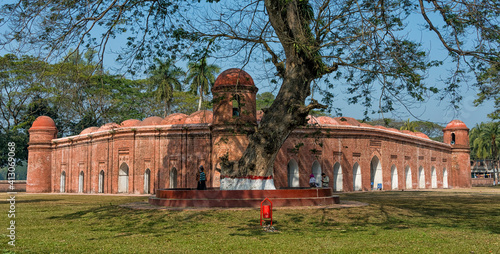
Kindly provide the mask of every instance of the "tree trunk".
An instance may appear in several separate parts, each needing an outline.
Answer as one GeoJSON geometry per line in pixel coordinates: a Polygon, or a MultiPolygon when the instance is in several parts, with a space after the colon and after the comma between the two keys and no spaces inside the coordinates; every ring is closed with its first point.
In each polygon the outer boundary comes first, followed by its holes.
{"type": "Polygon", "coordinates": [[[200,83],[200,94],[198,107],[198,111],[200,111],[202,107],[203,97],[202,87],[200,83]]]}
{"type": "Polygon", "coordinates": [[[269,18],[280,40],[286,55],[286,68],[280,71],[279,64],[275,64],[283,79],[283,83],[275,100],[271,106],[265,113],[256,132],[249,136],[249,145],[238,162],[223,161],[221,174],[228,177],[221,179],[221,189],[274,189],[273,172],[274,161],[281,147],[292,131],[297,127],[306,124],[309,111],[323,106],[316,103],[305,106],[305,100],[310,94],[310,85],[312,80],[317,77],[319,70],[322,66],[322,62],[315,57],[317,52],[314,52],[315,45],[311,45],[311,35],[302,25],[304,21],[298,13],[297,6],[294,0],[287,4],[279,3],[284,1],[266,0],[266,8],[269,14],[269,18]],[[297,45],[302,45],[301,50],[297,50],[297,45]]]}

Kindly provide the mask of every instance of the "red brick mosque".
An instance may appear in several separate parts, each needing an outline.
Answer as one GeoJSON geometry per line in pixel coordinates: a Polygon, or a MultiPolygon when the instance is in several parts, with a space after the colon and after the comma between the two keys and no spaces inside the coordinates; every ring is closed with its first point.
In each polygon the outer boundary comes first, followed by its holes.
{"type": "MultiPolygon", "coordinates": [[[[221,73],[213,86],[214,112],[205,110],[188,115],[176,113],[163,118],[149,117],[141,121],[133,119],[119,123],[108,123],[99,127],[89,127],[76,136],[56,138],[57,129],[53,120],[46,116],[38,117],[30,129],[27,192],[37,193],[58,192],[83,193],[155,193],[157,189],[174,188],[195,188],[198,165],[204,165],[207,176],[207,187],[218,188],[223,178],[218,170],[222,156],[227,156],[230,161],[240,157],[248,143],[247,134],[258,125],[264,112],[256,110],[256,94],[258,90],[249,74],[239,69],[230,69],[221,73]]],[[[424,134],[369,125],[348,117],[310,117],[308,125],[294,130],[283,145],[275,161],[271,187],[282,188],[309,187],[309,176],[312,172],[320,182],[320,173],[326,173],[330,179],[330,186],[335,191],[366,191],[378,188],[385,190],[398,190],[444,188],[471,188],[468,129],[464,123],[458,120],[451,121],[443,130],[444,142],[433,141],[424,134]]]]}

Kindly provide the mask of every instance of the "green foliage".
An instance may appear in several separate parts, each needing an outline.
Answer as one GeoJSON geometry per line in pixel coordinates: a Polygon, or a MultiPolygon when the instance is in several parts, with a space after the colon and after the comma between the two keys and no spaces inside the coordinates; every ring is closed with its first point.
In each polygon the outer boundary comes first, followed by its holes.
{"type": "Polygon", "coordinates": [[[257,110],[261,110],[267,108],[269,108],[274,101],[275,97],[271,92],[265,92],[256,95],[256,106],[257,110]]]}
{"type": "Polygon", "coordinates": [[[174,91],[182,91],[182,85],[180,79],[184,74],[181,68],[174,66],[173,62],[170,58],[164,61],[156,58],[155,61],[156,65],[150,66],[150,74],[148,91],[152,93],[155,97],[157,101],[164,103],[165,107],[163,116],[166,117],[171,111],[171,105],[174,95],[174,91]]]}
{"type": "Polygon", "coordinates": [[[190,85],[190,92],[196,95],[199,94],[199,99],[198,110],[201,110],[203,101],[203,97],[210,94],[210,90],[214,83],[216,78],[216,74],[220,71],[220,67],[214,64],[207,64],[204,56],[200,61],[196,62],[190,62],[188,65],[188,73],[185,82],[190,85]]]}
{"type": "Polygon", "coordinates": [[[484,123],[476,124],[476,126],[470,130],[469,139],[469,143],[471,147],[471,159],[488,159],[499,160],[500,142],[500,127],[498,122],[490,122],[488,123],[484,123]]]}
{"type": "Polygon", "coordinates": [[[416,129],[417,125],[416,122],[411,122],[409,118],[408,120],[403,123],[403,126],[400,127],[400,130],[406,130],[414,132],[418,131],[416,129]]]}

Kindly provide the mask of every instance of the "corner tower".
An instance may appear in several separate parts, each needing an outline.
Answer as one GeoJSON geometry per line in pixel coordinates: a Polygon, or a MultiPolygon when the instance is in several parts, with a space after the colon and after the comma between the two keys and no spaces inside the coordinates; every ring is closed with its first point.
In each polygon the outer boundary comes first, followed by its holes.
{"type": "Polygon", "coordinates": [[[40,116],[34,121],[32,126],[29,130],[28,164],[27,175],[27,182],[26,191],[30,193],[38,193],[51,192],[52,190],[51,186],[52,174],[52,155],[51,142],[57,135],[57,129],[53,120],[47,116],[40,116]]]}
{"type": "Polygon", "coordinates": [[[470,157],[469,134],[469,128],[462,121],[458,120],[452,120],[443,130],[443,142],[451,146],[451,187],[467,188],[471,188],[471,178],[470,157]]]}
{"type": "Polygon", "coordinates": [[[251,76],[241,69],[233,68],[224,71],[218,76],[212,89],[213,97],[213,112],[212,133],[213,137],[212,150],[212,170],[214,168],[211,187],[220,187],[223,189],[232,189],[226,186],[224,178],[228,179],[228,175],[221,171],[221,164],[222,158],[232,161],[238,160],[242,155],[248,145],[248,135],[254,132],[257,124],[256,111],[256,94],[258,90],[251,76]]]}
{"type": "Polygon", "coordinates": [[[252,77],[247,73],[241,69],[233,68],[223,72],[218,76],[212,89],[214,105],[213,108],[213,125],[235,125],[257,125],[256,114],[256,94],[258,89],[254,84],[252,77]]]}

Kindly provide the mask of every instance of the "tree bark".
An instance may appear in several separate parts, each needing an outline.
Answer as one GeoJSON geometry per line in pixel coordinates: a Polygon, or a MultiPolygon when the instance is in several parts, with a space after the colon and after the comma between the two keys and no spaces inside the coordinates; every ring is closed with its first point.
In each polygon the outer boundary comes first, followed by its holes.
{"type": "MultiPolygon", "coordinates": [[[[251,176],[262,177],[272,177],[274,161],[281,147],[290,134],[295,128],[306,124],[308,115],[310,110],[325,107],[314,102],[306,107],[305,100],[310,94],[310,87],[311,81],[321,75],[322,61],[316,57],[318,52],[312,35],[308,30],[308,22],[299,12],[297,1],[286,1],[289,3],[282,3],[285,1],[266,0],[265,3],[270,21],[278,36],[286,54],[286,68],[280,72],[283,80],[279,93],[270,108],[265,113],[256,132],[249,136],[249,145],[238,162],[222,162],[223,175],[235,178],[239,178],[251,176]]],[[[245,189],[246,186],[233,186],[227,189],[245,189]]],[[[221,182],[221,189],[227,188],[221,182]]],[[[280,67],[276,66],[279,72],[280,67]]]]}

